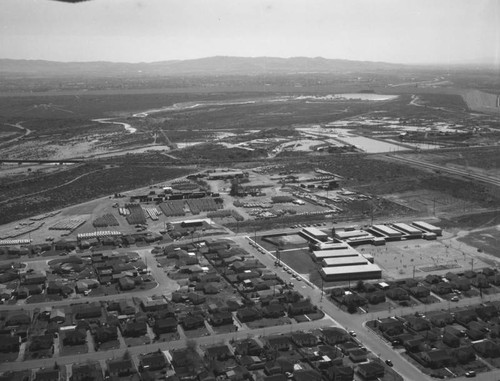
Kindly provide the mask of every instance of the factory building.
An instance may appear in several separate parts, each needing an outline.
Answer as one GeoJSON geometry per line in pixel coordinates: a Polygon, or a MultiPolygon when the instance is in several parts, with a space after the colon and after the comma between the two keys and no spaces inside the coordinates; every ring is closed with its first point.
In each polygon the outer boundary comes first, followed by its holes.
{"type": "Polygon", "coordinates": [[[299,233],[300,235],[308,240],[311,240],[317,242],[325,242],[329,239],[328,234],[316,228],[312,227],[307,227],[302,229],[299,233]]]}
{"type": "Polygon", "coordinates": [[[335,238],[339,240],[343,241],[351,245],[372,243],[375,237],[368,232],[361,230],[350,230],[348,231],[339,231],[335,233],[335,238]]]}
{"type": "Polygon", "coordinates": [[[376,264],[368,263],[363,265],[356,265],[336,266],[324,267],[320,270],[320,274],[325,281],[353,281],[357,280],[378,279],[382,279],[382,272],[380,268],[376,264]]]}
{"type": "Polygon", "coordinates": [[[328,250],[312,251],[311,255],[314,261],[319,262],[326,258],[333,258],[352,257],[356,257],[360,255],[359,252],[351,247],[333,250],[328,250]]]}
{"type": "Polygon", "coordinates": [[[403,233],[405,238],[410,238],[408,239],[415,238],[421,238],[422,236],[422,231],[419,229],[413,226],[409,225],[405,223],[395,223],[391,226],[395,229],[403,233]]]}
{"type": "Polygon", "coordinates": [[[360,255],[353,257],[332,257],[326,258],[322,260],[322,267],[331,267],[348,266],[365,265],[369,263],[367,259],[366,259],[360,255]]]}
{"type": "Polygon", "coordinates": [[[430,224],[423,221],[416,221],[411,224],[413,225],[419,229],[425,232],[433,233],[438,236],[442,236],[442,229],[433,225],[430,224]]]}
{"type": "Polygon", "coordinates": [[[388,241],[392,241],[401,240],[401,239],[403,235],[401,232],[386,225],[373,225],[370,229],[371,231],[380,236],[385,238],[387,242],[388,241]]]}

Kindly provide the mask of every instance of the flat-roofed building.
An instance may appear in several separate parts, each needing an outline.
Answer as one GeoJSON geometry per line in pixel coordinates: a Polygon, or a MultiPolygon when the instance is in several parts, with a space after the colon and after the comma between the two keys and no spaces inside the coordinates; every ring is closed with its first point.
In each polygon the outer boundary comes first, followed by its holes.
{"type": "Polygon", "coordinates": [[[372,279],[380,279],[382,276],[382,271],[379,266],[374,264],[368,263],[363,265],[344,266],[324,267],[320,270],[320,274],[325,281],[350,281],[372,279]]]}
{"type": "Polygon", "coordinates": [[[328,234],[314,227],[307,227],[302,229],[300,233],[301,235],[306,237],[307,238],[311,238],[315,240],[323,242],[327,241],[328,237],[328,234]]]}
{"type": "Polygon", "coordinates": [[[368,232],[361,230],[352,230],[348,231],[340,231],[335,233],[335,238],[351,245],[363,244],[372,243],[375,237],[368,232]]]}
{"type": "Polygon", "coordinates": [[[422,221],[415,221],[411,224],[422,230],[425,232],[428,232],[436,234],[437,236],[441,236],[442,234],[442,229],[426,222],[422,221]]]}
{"type": "Polygon", "coordinates": [[[378,224],[380,225],[374,225],[371,227],[371,231],[386,238],[386,240],[401,240],[403,234],[399,231],[390,227],[391,226],[384,225],[378,224]]]}
{"type": "Polygon", "coordinates": [[[347,243],[343,242],[321,242],[315,245],[315,250],[331,250],[346,249],[350,247],[347,243]]]}
{"type": "Polygon", "coordinates": [[[400,231],[404,234],[410,238],[421,238],[422,236],[422,231],[419,229],[415,227],[405,223],[396,223],[392,224],[392,227],[400,231]]]}
{"type": "Polygon", "coordinates": [[[344,249],[333,250],[329,250],[313,251],[312,254],[313,260],[320,262],[322,260],[326,258],[341,257],[355,257],[359,256],[359,252],[351,247],[344,249]]]}
{"type": "Polygon", "coordinates": [[[327,258],[323,259],[322,264],[323,267],[331,267],[348,266],[365,265],[369,263],[365,258],[360,255],[353,257],[340,257],[327,258]]]}

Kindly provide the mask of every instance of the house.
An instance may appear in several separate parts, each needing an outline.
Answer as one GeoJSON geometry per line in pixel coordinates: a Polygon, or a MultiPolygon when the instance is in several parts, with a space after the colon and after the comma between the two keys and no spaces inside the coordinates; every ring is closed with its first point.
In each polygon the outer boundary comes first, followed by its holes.
{"type": "Polygon", "coordinates": [[[418,286],[414,287],[411,287],[409,290],[412,295],[416,298],[424,298],[430,295],[430,290],[427,288],[423,286],[418,286]]]}
{"type": "Polygon", "coordinates": [[[347,341],[336,346],[341,350],[341,351],[343,355],[348,355],[350,351],[355,349],[359,349],[359,345],[351,341],[347,341]]]}
{"type": "Polygon", "coordinates": [[[178,323],[175,317],[166,317],[168,318],[159,319],[155,320],[155,323],[153,328],[154,332],[158,335],[163,333],[176,332],[177,332],[177,325],[178,323]]]}
{"type": "Polygon", "coordinates": [[[44,284],[46,281],[46,275],[43,273],[32,272],[32,273],[24,275],[23,284],[44,284]]]}
{"type": "Polygon", "coordinates": [[[291,336],[293,342],[299,347],[307,347],[314,346],[316,345],[318,341],[316,336],[310,333],[298,332],[294,332],[291,336]]]}
{"type": "Polygon", "coordinates": [[[113,326],[103,326],[96,328],[94,331],[94,337],[97,344],[100,344],[118,339],[117,327],[113,326]]]}
{"type": "Polygon", "coordinates": [[[437,327],[444,327],[453,323],[454,319],[453,315],[450,315],[452,314],[448,312],[444,312],[442,313],[434,314],[428,318],[433,325],[437,327]]]}
{"type": "Polygon", "coordinates": [[[16,311],[18,312],[14,312],[10,313],[5,321],[5,326],[9,327],[14,326],[28,325],[31,323],[31,319],[29,315],[27,313],[16,311]]]}
{"type": "Polygon", "coordinates": [[[285,315],[285,306],[282,304],[273,303],[266,306],[261,309],[262,311],[262,315],[267,318],[276,318],[281,317],[285,315]]]}
{"type": "Polygon", "coordinates": [[[432,286],[432,291],[439,295],[444,295],[452,293],[453,289],[453,285],[447,282],[441,282],[432,286]]]}
{"type": "Polygon", "coordinates": [[[142,336],[147,334],[147,322],[130,321],[125,324],[125,325],[122,330],[124,336],[129,337],[137,337],[142,336]]]}
{"type": "Polygon", "coordinates": [[[402,344],[407,351],[410,352],[416,352],[420,351],[421,347],[422,347],[424,342],[424,338],[420,335],[416,335],[414,336],[410,338],[410,337],[402,341],[402,344]]]}
{"type": "Polygon", "coordinates": [[[368,363],[359,365],[357,371],[360,376],[367,380],[369,380],[383,377],[385,373],[385,370],[383,365],[377,362],[370,362],[368,363]]]}
{"type": "Polygon", "coordinates": [[[204,317],[198,314],[192,314],[194,315],[189,315],[181,319],[181,324],[184,329],[187,330],[195,329],[200,328],[205,326],[205,322],[204,317]]]}
{"type": "Polygon", "coordinates": [[[485,336],[484,332],[481,331],[476,329],[470,329],[466,330],[466,332],[467,337],[472,341],[476,341],[481,340],[485,338],[485,336]]]}
{"type": "Polygon", "coordinates": [[[0,336],[0,352],[5,353],[19,352],[20,342],[20,337],[16,335],[15,336],[3,334],[1,335],[0,336]]]}
{"type": "Polygon", "coordinates": [[[73,330],[65,331],[64,335],[63,344],[66,346],[84,345],[86,342],[86,331],[82,329],[75,329],[73,330]]]}
{"type": "Polygon", "coordinates": [[[466,364],[475,360],[476,359],[476,355],[474,349],[470,346],[466,346],[458,348],[452,352],[453,355],[457,360],[460,364],[466,364]]]}
{"type": "Polygon", "coordinates": [[[303,300],[289,305],[288,310],[288,315],[292,317],[298,315],[307,314],[312,313],[316,311],[316,307],[308,300],[303,300]]]}
{"type": "Polygon", "coordinates": [[[486,305],[488,306],[482,306],[475,309],[477,315],[484,321],[488,321],[493,318],[498,316],[498,311],[495,306],[491,305],[486,305]]]}
{"type": "Polygon", "coordinates": [[[475,343],[473,343],[473,347],[474,349],[480,356],[490,358],[495,358],[500,357],[500,346],[497,344],[489,340],[485,340],[475,343]]]}
{"type": "Polygon", "coordinates": [[[88,363],[81,364],[72,364],[72,372],[71,381],[96,381],[102,379],[102,373],[100,369],[96,364],[88,363]]]}
{"type": "Polygon", "coordinates": [[[109,373],[111,377],[120,377],[127,376],[135,372],[133,364],[131,359],[110,359],[112,360],[107,360],[107,364],[109,373]]]}
{"type": "Polygon", "coordinates": [[[167,301],[163,298],[154,299],[150,298],[146,298],[142,300],[141,301],[141,307],[144,312],[149,312],[160,311],[166,309],[170,307],[167,301]]]}
{"type": "Polygon", "coordinates": [[[241,356],[243,357],[239,358],[239,363],[244,367],[249,370],[256,370],[263,369],[265,364],[264,359],[263,359],[258,356],[241,356]]]}
{"type": "Polygon", "coordinates": [[[386,301],[386,296],[384,292],[382,291],[376,291],[367,295],[366,298],[370,304],[377,304],[382,303],[386,301]]]}
{"type": "Polygon", "coordinates": [[[260,356],[262,349],[258,342],[253,339],[247,339],[236,343],[234,351],[236,355],[243,356],[247,355],[250,356],[260,356]]]}
{"type": "Polygon", "coordinates": [[[411,299],[408,293],[405,289],[399,287],[395,287],[386,291],[386,294],[390,299],[400,301],[407,300],[411,299]]]}
{"type": "Polygon", "coordinates": [[[60,375],[59,370],[55,369],[47,368],[49,369],[40,369],[40,370],[36,372],[34,381],[59,381],[60,377],[60,375]]]}
{"type": "Polygon", "coordinates": [[[217,345],[219,346],[215,346],[206,348],[205,353],[205,358],[208,360],[226,361],[230,358],[233,358],[233,355],[229,349],[226,345],[217,345]]]}
{"type": "Polygon", "coordinates": [[[326,373],[328,380],[333,381],[352,381],[354,378],[354,370],[353,368],[349,366],[339,365],[335,365],[330,367],[323,372],[326,373]]]}
{"type": "Polygon", "coordinates": [[[455,314],[455,318],[456,322],[465,326],[466,325],[472,321],[477,319],[477,314],[475,310],[469,309],[470,310],[465,310],[456,312],[455,314]]]}
{"type": "Polygon", "coordinates": [[[293,367],[293,363],[291,362],[287,359],[280,357],[279,357],[274,361],[270,361],[266,363],[264,367],[264,371],[266,375],[273,375],[280,374],[293,373],[294,369],[293,367]]]}
{"type": "Polygon", "coordinates": [[[164,354],[160,351],[155,352],[143,355],[140,359],[140,367],[145,370],[153,370],[151,371],[157,370],[164,369],[168,364],[164,354]]]}
{"type": "Polygon", "coordinates": [[[287,336],[280,335],[276,336],[271,336],[267,338],[267,347],[273,350],[284,351],[285,351],[289,350],[291,346],[291,342],[289,337],[287,336]]]}
{"type": "Polygon", "coordinates": [[[133,315],[137,312],[136,311],[135,307],[132,302],[126,301],[120,301],[118,304],[118,309],[117,309],[121,315],[133,315]]]}
{"type": "Polygon", "coordinates": [[[463,291],[461,292],[469,291],[471,288],[471,282],[469,279],[465,278],[459,278],[453,281],[453,282],[458,290],[463,291]]]}
{"type": "Polygon", "coordinates": [[[83,319],[96,318],[101,317],[102,312],[100,304],[96,303],[89,303],[87,304],[82,304],[74,305],[72,308],[73,315],[74,315],[76,319],[83,319]]]}
{"type": "Polygon", "coordinates": [[[306,369],[302,370],[298,370],[293,372],[293,377],[291,378],[295,381],[321,381],[322,377],[321,378],[321,374],[314,370],[310,369],[306,369]]]}
{"type": "Polygon", "coordinates": [[[330,345],[336,345],[347,341],[350,340],[350,336],[347,331],[344,330],[340,328],[335,327],[331,327],[329,328],[325,328],[321,330],[322,335],[324,342],[330,345]]]}
{"type": "Polygon", "coordinates": [[[448,350],[442,349],[433,350],[422,352],[421,357],[427,367],[434,369],[446,367],[454,364],[455,361],[448,350]]]}
{"type": "Polygon", "coordinates": [[[353,349],[349,351],[349,357],[352,362],[363,362],[367,360],[367,351],[359,348],[357,349],[353,349]]]}
{"type": "Polygon", "coordinates": [[[33,336],[32,335],[31,342],[29,346],[29,350],[33,352],[35,351],[51,349],[53,345],[53,339],[54,341],[53,335],[49,334],[33,336]]]}
{"type": "Polygon", "coordinates": [[[135,283],[133,279],[129,277],[125,276],[126,277],[121,277],[118,281],[119,286],[122,291],[124,291],[131,290],[135,288],[135,283]]]}
{"type": "Polygon", "coordinates": [[[211,325],[216,326],[220,326],[224,325],[233,324],[233,317],[230,311],[221,311],[220,312],[216,312],[212,314],[210,314],[209,319],[211,325]]]}
{"type": "Polygon", "coordinates": [[[418,332],[431,329],[430,324],[426,319],[419,317],[410,317],[406,319],[408,328],[412,329],[414,331],[418,332]]]}
{"type": "Polygon", "coordinates": [[[260,315],[258,311],[254,308],[243,308],[238,310],[236,315],[239,321],[243,323],[250,322],[255,320],[260,319],[260,315]]]}
{"type": "Polygon", "coordinates": [[[485,275],[481,274],[480,273],[477,277],[472,279],[471,282],[471,283],[474,287],[482,289],[491,287],[489,283],[488,279],[485,275]]]}
{"type": "Polygon", "coordinates": [[[49,321],[52,322],[59,324],[63,324],[64,323],[66,319],[64,311],[63,311],[60,309],[53,309],[50,314],[50,316],[49,321]]]}
{"type": "Polygon", "coordinates": [[[404,331],[404,324],[399,320],[389,318],[381,320],[378,324],[378,327],[381,332],[386,336],[395,336],[403,333],[404,331]]]}
{"type": "Polygon", "coordinates": [[[265,376],[262,379],[262,381],[287,381],[287,378],[285,374],[273,374],[275,375],[265,376]]]}
{"type": "Polygon", "coordinates": [[[442,339],[443,343],[453,348],[458,348],[460,345],[460,338],[454,334],[449,331],[444,330],[443,337],[442,339]]]}

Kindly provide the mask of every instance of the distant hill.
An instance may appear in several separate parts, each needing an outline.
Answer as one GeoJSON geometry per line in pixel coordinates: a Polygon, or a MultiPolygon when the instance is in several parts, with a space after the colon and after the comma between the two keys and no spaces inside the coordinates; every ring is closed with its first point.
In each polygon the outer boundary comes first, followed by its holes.
{"type": "Polygon", "coordinates": [[[22,60],[0,59],[0,75],[44,76],[54,77],[65,76],[119,76],[123,75],[152,76],[205,75],[240,74],[244,75],[261,74],[326,73],[334,73],[380,71],[400,69],[408,66],[379,62],[353,61],[348,60],[300,57],[288,58],[259,57],[253,58],[216,56],[200,59],[164,61],[148,63],[82,62],[59,62],[36,60],[22,60]]]}

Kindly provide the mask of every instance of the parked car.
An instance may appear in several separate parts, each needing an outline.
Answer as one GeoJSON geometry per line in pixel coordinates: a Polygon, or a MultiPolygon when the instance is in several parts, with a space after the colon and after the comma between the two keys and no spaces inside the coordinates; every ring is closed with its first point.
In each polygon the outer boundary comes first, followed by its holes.
{"type": "Polygon", "coordinates": [[[465,375],[467,378],[471,378],[476,377],[476,372],[472,370],[467,372],[466,371],[465,375]]]}
{"type": "Polygon", "coordinates": [[[393,365],[392,361],[390,359],[386,359],[388,360],[385,360],[385,362],[388,366],[392,367],[393,365]]]}

